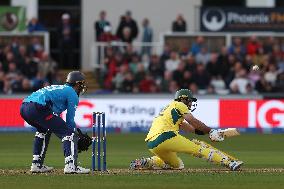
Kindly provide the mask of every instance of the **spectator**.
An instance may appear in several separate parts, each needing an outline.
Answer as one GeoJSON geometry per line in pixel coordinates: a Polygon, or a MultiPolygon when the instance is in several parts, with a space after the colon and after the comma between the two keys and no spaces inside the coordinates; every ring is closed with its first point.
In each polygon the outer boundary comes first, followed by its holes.
{"type": "Polygon", "coordinates": [[[210,82],[210,87],[211,85],[214,89],[214,90],[218,92],[218,91],[222,91],[226,89],[226,86],[224,81],[221,76],[222,75],[218,75],[214,77],[215,76],[213,76],[210,82]]]}
{"type": "Polygon", "coordinates": [[[277,80],[277,76],[278,74],[277,69],[275,64],[269,64],[268,69],[268,70],[264,75],[264,79],[273,86],[275,86],[276,80],[277,80]]]}
{"type": "Polygon", "coordinates": [[[8,65],[8,70],[6,76],[6,80],[7,82],[5,88],[6,86],[5,92],[10,93],[17,91],[18,91],[21,85],[21,82],[22,76],[17,69],[16,64],[14,62],[10,62],[8,65]]]}
{"type": "Polygon", "coordinates": [[[230,84],[230,89],[232,93],[241,94],[246,94],[248,93],[247,88],[248,83],[249,85],[249,80],[247,78],[246,74],[246,70],[244,69],[242,69],[236,76],[232,81],[230,84]]]}
{"type": "Polygon", "coordinates": [[[5,73],[2,71],[0,71],[0,93],[4,93],[5,77],[5,73]]]}
{"type": "Polygon", "coordinates": [[[139,84],[145,77],[146,76],[146,72],[143,64],[141,63],[140,62],[137,66],[137,71],[135,75],[135,84],[139,84]]]}
{"type": "Polygon", "coordinates": [[[226,47],[224,45],[221,49],[221,51],[218,57],[219,70],[220,74],[224,80],[226,76],[230,69],[230,64],[233,65],[235,61],[235,56],[231,54],[230,56],[228,53],[228,51],[226,47]],[[231,61],[229,65],[229,58],[230,60],[231,58],[230,62],[231,61]]]}
{"type": "Polygon", "coordinates": [[[218,61],[218,54],[216,53],[212,53],[211,56],[210,60],[206,66],[206,69],[211,76],[216,76],[221,74],[220,64],[216,61],[218,61]]]}
{"type": "Polygon", "coordinates": [[[137,72],[137,68],[139,63],[140,63],[139,56],[135,54],[134,56],[133,54],[131,61],[130,60],[129,65],[130,71],[134,74],[138,73],[137,72]]]}
{"type": "Polygon", "coordinates": [[[100,38],[102,33],[105,32],[105,30],[104,32],[106,26],[109,26],[110,28],[110,22],[106,20],[106,13],[107,15],[106,10],[105,12],[104,10],[100,12],[99,17],[99,21],[98,19],[95,23],[95,38],[97,41],[101,41],[99,40],[100,38]]]}
{"type": "MultiPolygon", "coordinates": [[[[111,89],[113,85],[113,80],[117,73],[118,72],[120,72],[121,68],[119,68],[123,65],[126,65],[127,67],[127,61],[126,63],[123,59],[123,55],[122,54],[118,52],[113,55],[113,51],[112,48],[108,48],[108,51],[106,51],[112,54],[108,54],[108,56],[105,60],[105,62],[104,62],[106,66],[104,75],[103,79],[104,85],[106,89],[111,89]]],[[[127,68],[128,70],[128,67],[127,68]]]]}
{"type": "Polygon", "coordinates": [[[43,45],[40,40],[39,37],[33,37],[30,44],[29,43],[28,50],[28,56],[33,57],[41,58],[39,57],[41,57],[43,52],[44,52],[44,49],[43,45]]]}
{"type": "Polygon", "coordinates": [[[243,68],[242,63],[240,62],[236,62],[235,64],[231,66],[229,73],[226,75],[225,80],[226,85],[228,88],[231,82],[236,76],[243,68]]]}
{"type": "MultiPolygon", "coordinates": [[[[254,60],[252,56],[247,54],[245,57],[245,60],[244,61],[240,61],[238,62],[242,62],[242,66],[248,71],[252,68],[253,65],[255,65],[254,60]]],[[[253,55],[254,57],[257,55],[253,55]]],[[[257,61],[259,64],[258,60],[257,61]]]]}
{"type": "Polygon", "coordinates": [[[32,58],[26,57],[25,62],[26,63],[22,66],[21,71],[28,79],[32,79],[32,78],[36,77],[38,70],[38,63],[31,59],[32,58]]]}
{"type": "Polygon", "coordinates": [[[204,40],[203,36],[199,36],[195,39],[197,40],[192,44],[191,51],[191,52],[194,56],[198,54],[204,46],[204,40]]]}
{"type": "Polygon", "coordinates": [[[137,55],[138,57],[138,54],[134,48],[132,44],[127,44],[125,51],[123,55],[123,60],[127,63],[128,63],[132,60],[132,56],[136,56],[137,55]]]}
{"type": "Polygon", "coordinates": [[[183,74],[185,70],[185,64],[182,60],[178,65],[176,69],[176,70],[173,71],[173,80],[174,80],[179,84],[177,85],[182,86],[183,82],[183,74]]]}
{"type": "Polygon", "coordinates": [[[206,65],[210,60],[211,56],[206,47],[202,47],[200,52],[198,53],[197,54],[195,58],[197,64],[204,64],[206,65]]]}
{"type": "Polygon", "coordinates": [[[257,81],[255,85],[255,89],[260,93],[268,93],[273,91],[273,87],[272,87],[271,83],[269,83],[264,79],[263,74],[261,78],[260,76],[260,80],[257,81]]]}
{"type": "Polygon", "coordinates": [[[123,41],[125,40],[125,36],[126,34],[129,35],[129,39],[125,42],[130,42],[130,43],[137,37],[139,32],[136,21],[132,18],[132,13],[130,11],[126,11],[126,12],[125,16],[122,17],[119,24],[116,35],[117,35],[118,39],[119,38],[123,41]]]}
{"type": "Polygon", "coordinates": [[[17,67],[21,69],[21,68],[25,63],[25,59],[27,55],[27,50],[26,46],[22,45],[19,47],[19,54],[16,59],[16,61],[17,67]]]}
{"type": "MultiPolygon", "coordinates": [[[[153,39],[153,30],[150,26],[150,24],[149,19],[145,18],[142,23],[143,28],[142,41],[144,43],[151,43],[153,39]]],[[[145,54],[149,56],[151,55],[151,46],[144,46],[143,45],[141,54],[143,55],[145,54]]]]}
{"type": "Polygon", "coordinates": [[[244,46],[241,38],[239,37],[235,37],[234,39],[233,37],[233,42],[229,48],[228,49],[228,53],[231,54],[241,54],[239,55],[244,56],[246,54],[246,50],[245,46],[244,46]]]}
{"type": "Polygon", "coordinates": [[[19,39],[17,37],[13,37],[12,40],[12,42],[10,46],[11,49],[10,49],[14,56],[17,57],[19,54],[19,46],[20,48],[19,39]]]}
{"type": "Polygon", "coordinates": [[[168,92],[173,93],[171,94],[175,93],[175,90],[176,92],[179,88],[180,90],[180,87],[176,81],[172,80],[169,82],[169,87],[167,91],[168,92]]]}
{"type": "Polygon", "coordinates": [[[120,38],[121,41],[124,42],[131,44],[133,40],[131,32],[131,28],[127,27],[124,27],[122,31],[122,34],[120,38]]]}
{"type": "Polygon", "coordinates": [[[120,91],[123,92],[127,93],[131,93],[133,91],[134,87],[134,77],[132,73],[131,72],[127,72],[125,75],[125,77],[123,81],[122,82],[120,91]]]}
{"type": "Polygon", "coordinates": [[[190,89],[193,94],[198,94],[199,92],[198,93],[199,89],[197,84],[193,82],[193,83],[190,84],[188,88],[190,89]]]}
{"type": "Polygon", "coordinates": [[[25,93],[33,91],[32,90],[31,81],[29,79],[25,78],[22,80],[22,91],[21,92],[25,93]]]}
{"type": "Polygon", "coordinates": [[[28,26],[28,31],[31,32],[37,32],[46,31],[45,27],[39,22],[37,18],[33,17],[29,22],[27,28],[28,26]]]}
{"type": "Polygon", "coordinates": [[[150,64],[148,69],[151,75],[153,75],[155,79],[162,78],[163,76],[164,69],[162,64],[161,64],[159,56],[155,54],[156,55],[152,55],[150,59],[150,64]]]}
{"type": "Polygon", "coordinates": [[[168,71],[165,71],[164,74],[164,76],[160,85],[160,87],[161,91],[166,92],[170,92],[169,87],[170,89],[170,83],[172,80],[172,72],[168,71]]]}
{"type": "Polygon", "coordinates": [[[249,71],[248,77],[250,84],[251,82],[252,87],[255,87],[255,85],[257,82],[258,81],[259,81],[261,76],[260,73],[262,72],[258,71],[253,71],[251,68],[249,71]]]}
{"type": "Polygon", "coordinates": [[[45,52],[42,54],[42,58],[39,60],[38,65],[38,72],[45,78],[47,78],[48,82],[52,83],[52,78],[55,74],[55,70],[57,67],[57,63],[51,58],[47,52],[45,52]]]}
{"type": "Polygon", "coordinates": [[[188,70],[193,73],[194,72],[196,71],[196,66],[195,57],[193,55],[189,54],[186,58],[186,70],[188,70]]]}
{"type": "Polygon", "coordinates": [[[279,72],[283,72],[284,70],[284,53],[278,61],[277,60],[277,65],[279,69],[279,72]]]}
{"type": "Polygon", "coordinates": [[[272,55],[271,53],[271,58],[273,58],[276,62],[280,60],[281,60],[281,59],[283,55],[283,51],[280,46],[281,45],[276,44],[273,46],[272,55]]]}
{"type": "Polygon", "coordinates": [[[171,72],[177,69],[178,66],[180,62],[180,60],[177,53],[178,52],[174,52],[174,51],[170,53],[170,59],[168,59],[165,63],[165,68],[167,71],[171,71],[171,72]]]}
{"type": "Polygon", "coordinates": [[[187,25],[185,19],[184,19],[182,14],[178,14],[175,21],[172,23],[172,31],[175,32],[186,32],[187,28],[187,25]]]}
{"type": "Polygon", "coordinates": [[[208,86],[210,82],[210,76],[206,70],[205,67],[206,66],[202,64],[198,64],[197,67],[197,69],[193,76],[194,79],[199,89],[206,89],[208,86]]]}
{"type": "Polygon", "coordinates": [[[55,70],[54,77],[52,79],[52,84],[56,85],[60,85],[64,84],[66,77],[65,79],[65,75],[59,72],[57,71],[59,70],[55,70]]]}
{"type": "Polygon", "coordinates": [[[143,93],[150,93],[154,86],[156,85],[154,80],[151,74],[147,73],[149,74],[146,74],[145,78],[139,83],[139,91],[143,93]]]}
{"type": "Polygon", "coordinates": [[[165,61],[167,61],[170,57],[171,52],[171,48],[167,45],[165,45],[163,49],[163,51],[160,58],[162,64],[164,65],[165,61]]]}
{"type": "Polygon", "coordinates": [[[210,84],[207,88],[206,90],[206,94],[211,94],[209,95],[216,94],[216,91],[214,86],[210,84]]]}
{"type": "Polygon", "coordinates": [[[258,40],[256,36],[251,36],[247,44],[246,50],[247,54],[252,55],[256,54],[258,49],[261,48],[262,48],[262,47],[258,40]]]}
{"type": "MultiPolygon", "coordinates": [[[[255,55],[253,55],[252,60],[251,62],[246,61],[245,63],[247,64],[247,68],[249,69],[250,68],[254,65],[258,65],[259,67],[263,67],[262,66],[264,63],[267,57],[268,56],[264,54],[264,52],[263,48],[259,48],[259,50],[258,48],[255,55]]],[[[247,57],[251,56],[249,55],[245,56],[247,57]]]]}
{"type": "Polygon", "coordinates": [[[276,84],[276,91],[279,92],[283,93],[284,91],[284,71],[280,73],[279,73],[277,77],[276,84]]]}
{"type": "Polygon", "coordinates": [[[71,18],[69,14],[68,13],[64,13],[61,18],[61,23],[58,29],[59,39],[60,59],[60,65],[64,68],[69,68],[75,69],[73,68],[78,68],[78,65],[75,63],[73,54],[74,42],[74,31],[75,33],[73,26],[71,22],[71,18]]]}
{"type": "Polygon", "coordinates": [[[12,93],[19,93],[23,92],[23,87],[22,82],[24,77],[19,72],[11,82],[10,80],[10,89],[12,93]]]}
{"type": "Polygon", "coordinates": [[[39,90],[41,88],[49,85],[48,81],[46,79],[43,75],[43,74],[39,72],[35,75],[37,76],[33,78],[32,77],[31,84],[33,91],[39,90]]]}
{"type": "Polygon", "coordinates": [[[8,66],[10,63],[14,63],[15,59],[13,53],[10,51],[8,51],[5,55],[4,60],[2,64],[3,66],[2,67],[3,71],[7,72],[8,70],[8,66]]]}
{"type": "Polygon", "coordinates": [[[126,64],[122,64],[121,66],[120,64],[119,70],[113,79],[112,82],[114,86],[114,91],[117,92],[118,92],[121,87],[126,74],[129,72],[128,66],[126,64]]]}
{"type": "Polygon", "coordinates": [[[114,35],[111,33],[111,26],[106,25],[103,30],[103,31],[100,35],[98,39],[98,41],[103,42],[107,42],[118,41],[118,38],[114,35]]]}
{"type": "Polygon", "coordinates": [[[191,72],[187,70],[185,70],[183,74],[183,76],[182,81],[180,86],[182,87],[180,88],[187,88],[191,85],[190,84],[194,82],[193,76],[192,72],[191,72]]]}
{"type": "Polygon", "coordinates": [[[266,38],[263,45],[263,50],[265,54],[270,54],[268,55],[272,54],[273,50],[273,46],[277,44],[277,43],[274,37],[272,36],[270,36],[266,38]]]}
{"type": "Polygon", "coordinates": [[[257,91],[255,91],[251,83],[248,83],[246,86],[247,95],[248,94],[257,94],[257,91]]]}

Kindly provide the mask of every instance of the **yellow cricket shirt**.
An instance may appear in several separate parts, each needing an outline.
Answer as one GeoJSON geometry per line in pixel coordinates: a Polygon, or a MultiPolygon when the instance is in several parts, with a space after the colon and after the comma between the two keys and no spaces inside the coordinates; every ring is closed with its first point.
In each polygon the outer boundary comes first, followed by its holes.
{"type": "Polygon", "coordinates": [[[170,131],[178,132],[179,130],[179,126],[183,121],[184,120],[183,115],[190,112],[188,108],[184,103],[176,101],[172,101],[162,110],[158,116],[153,119],[152,125],[148,134],[145,140],[146,141],[155,137],[155,138],[162,133],[170,131]]]}

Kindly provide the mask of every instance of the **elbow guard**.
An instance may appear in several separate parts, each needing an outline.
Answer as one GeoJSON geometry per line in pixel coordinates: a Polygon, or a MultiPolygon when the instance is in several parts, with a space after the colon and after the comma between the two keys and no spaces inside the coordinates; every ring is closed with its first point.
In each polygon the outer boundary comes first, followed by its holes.
{"type": "Polygon", "coordinates": [[[197,129],[195,129],[195,134],[200,135],[204,135],[206,134],[202,131],[197,129]]]}

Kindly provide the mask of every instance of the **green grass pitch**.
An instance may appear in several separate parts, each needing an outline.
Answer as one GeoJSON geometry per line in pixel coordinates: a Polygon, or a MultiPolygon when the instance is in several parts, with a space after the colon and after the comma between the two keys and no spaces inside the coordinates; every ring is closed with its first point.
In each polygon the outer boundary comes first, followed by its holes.
{"type": "MultiPolygon", "coordinates": [[[[32,152],[33,133],[0,133],[0,189],[12,189],[16,188],[25,189],[53,189],[57,188],[76,189],[101,188],[136,188],[172,188],[216,188],[220,189],[231,188],[247,188],[251,189],[272,188],[284,188],[284,136],[279,134],[272,135],[250,134],[246,134],[233,138],[227,139],[223,142],[219,143],[213,143],[214,146],[237,157],[245,162],[243,170],[238,172],[231,172],[217,166],[209,163],[202,159],[198,159],[184,154],[180,155],[184,162],[186,167],[185,171],[128,171],[129,162],[134,159],[140,157],[146,157],[151,155],[148,151],[144,142],[145,134],[109,134],[107,137],[107,165],[110,173],[98,173],[86,175],[64,175],[63,172],[64,159],[60,140],[53,135],[52,136],[46,159],[46,164],[55,167],[57,171],[46,174],[30,174],[28,170],[31,162],[32,152]]],[[[80,153],[79,160],[84,167],[91,167],[91,151],[80,153]]],[[[194,137],[208,142],[207,137],[201,137],[190,135],[186,136],[190,138],[194,137]]]]}

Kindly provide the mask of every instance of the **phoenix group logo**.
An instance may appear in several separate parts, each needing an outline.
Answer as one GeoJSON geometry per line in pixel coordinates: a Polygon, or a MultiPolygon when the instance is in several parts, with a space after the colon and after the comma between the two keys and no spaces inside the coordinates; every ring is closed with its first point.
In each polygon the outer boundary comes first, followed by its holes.
{"type": "Polygon", "coordinates": [[[206,8],[202,15],[202,23],[207,30],[212,31],[218,31],[220,30],[225,26],[226,22],[226,17],[225,12],[220,9],[216,8],[208,8],[207,10],[206,8]]]}

